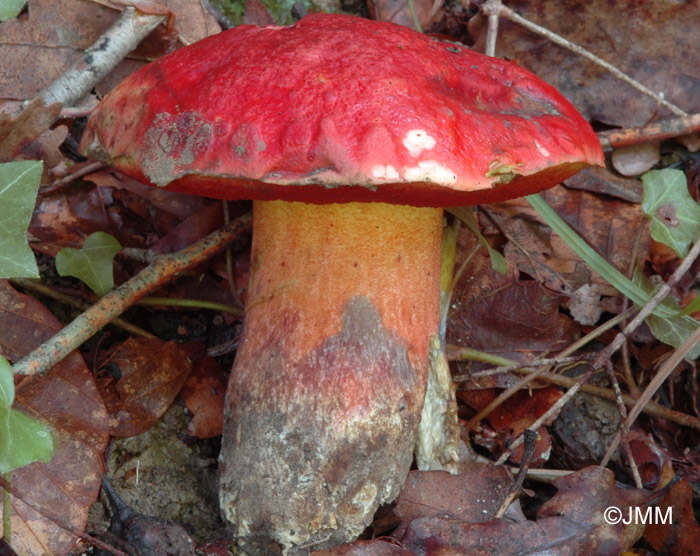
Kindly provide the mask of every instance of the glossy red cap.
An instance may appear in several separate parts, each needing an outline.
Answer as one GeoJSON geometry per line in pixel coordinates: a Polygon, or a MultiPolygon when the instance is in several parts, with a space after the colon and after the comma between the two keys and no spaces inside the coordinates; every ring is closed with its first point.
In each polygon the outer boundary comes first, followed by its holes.
{"type": "Polygon", "coordinates": [[[536,192],[557,184],[587,165],[603,163],[603,153],[594,131],[569,102],[551,86],[518,65],[472,52],[460,44],[440,41],[401,26],[349,16],[315,14],[286,27],[241,26],[203,40],[164,57],[131,75],[108,95],[90,117],[80,150],[135,178],[176,191],[227,199],[284,199],[318,203],[358,201],[376,201],[427,206],[445,206],[492,202],[536,192]]]}

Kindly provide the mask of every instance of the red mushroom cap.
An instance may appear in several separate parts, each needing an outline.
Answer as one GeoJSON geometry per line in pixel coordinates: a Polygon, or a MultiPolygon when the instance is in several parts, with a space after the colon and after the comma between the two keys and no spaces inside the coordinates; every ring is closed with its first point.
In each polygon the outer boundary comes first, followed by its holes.
{"type": "Polygon", "coordinates": [[[377,201],[424,206],[442,206],[491,202],[540,191],[562,181],[588,164],[602,164],[603,154],[595,132],[570,103],[551,86],[516,64],[482,55],[459,44],[437,40],[398,25],[349,16],[315,14],[286,27],[241,26],[203,40],[164,57],[131,75],[108,95],[90,118],[83,140],[82,150],[135,178],[173,190],[226,199],[281,199],[317,202],[377,201]]]}

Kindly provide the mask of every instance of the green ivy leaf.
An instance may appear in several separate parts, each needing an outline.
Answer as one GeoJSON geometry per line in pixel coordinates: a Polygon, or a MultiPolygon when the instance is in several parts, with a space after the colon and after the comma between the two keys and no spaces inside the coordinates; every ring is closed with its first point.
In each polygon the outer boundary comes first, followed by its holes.
{"type": "MultiPolygon", "coordinates": [[[[668,296],[662,301],[661,306],[677,315],[670,317],[663,317],[653,314],[646,319],[653,335],[661,341],[676,348],[680,347],[697,328],[699,324],[694,318],[681,314],[681,307],[673,297],[668,296]]],[[[650,281],[645,277],[640,269],[636,269],[633,278],[635,283],[651,297],[656,293],[656,289],[650,281]]],[[[700,355],[700,343],[687,354],[687,359],[697,359],[700,355]]]]}
{"type": "Polygon", "coordinates": [[[35,277],[39,276],[34,256],[26,241],[26,233],[35,204],[41,177],[43,161],[20,161],[0,164],[0,221],[2,225],[0,229],[0,278],[25,277],[35,277]]]}
{"type": "Polygon", "coordinates": [[[644,212],[651,220],[650,231],[653,239],[670,247],[681,258],[686,256],[691,246],[700,236],[700,206],[690,195],[687,188],[686,177],[682,171],[671,169],[649,171],[642,176],[643,185],[642,208],[644,212]]]}
{"type": "Polygon", "coordinates": [[[0,357],[0,473],[5,473],[27,465],[35,461],[49,462],[53,452],[52,438],[47,428],[38,421],[10,407],[11,403],[14,398],[14,382],[11,368],[9,364],[4,358],[0,357]]]}
{"type": "Polygon", "coordinates": [[[18,16],[24,7],[26,0],[0,0],[0,21],[6,21],[14,18],[18,16]]]}
{"type": "Polygon", "coordinates": [[[86,239],[80,249],[64,248],[58,252],[55,261],[57,272],[62,276],[72,276],[81,280],[97,294],[102,297],[114,287],[113,274],[113,259],[121,248],[120,243],[113,237],[103,232],[95,232],[86,239]]]}

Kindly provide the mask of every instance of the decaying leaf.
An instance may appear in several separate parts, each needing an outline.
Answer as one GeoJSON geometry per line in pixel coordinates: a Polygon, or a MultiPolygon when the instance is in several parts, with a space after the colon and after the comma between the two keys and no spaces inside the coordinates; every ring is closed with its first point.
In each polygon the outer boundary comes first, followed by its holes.
{"type": "MultiPolygon", "coordinates": [[[[51,429],[55,448],[52,460],[48,463],[35,463],[12,472],[9,481],[22,494],[23,499],[45,508],[79,530],[85,526],[88,510],[97,497],[104,469],[102,457],[108,438],[107,415],[93,378],[80,355],[75,352],[40,378],[25,378],[16,385],[16,409],[39,419],[51,429]]],[[[4,281],[0,281],[0,328],[3,332],[0,353],[11,361],[15,361],[52,336],[61,328],[60,323],[35,299],[18,293],[4,281]]],[[[65,554],[76,541],[76,537],[40,515],[21,500],[11,497],[12,546],[21,555],[65,554]]]]}
{"type": "Polygon", "coordinates": [[[596,554],[600,556],[617,556],[632,545],[643,531],[643,526],[619,524],[609,525],[605,522],[604,511],[611,506],[617,506],[626,517],[629,507],[645,507],[660,495],[636,489],[624,490],[616,486],[611,470],[595,467],[590,467],[554,482],[559,492],[541,508],[536,522],[530,521],[513,522],[506,519],[496,519],[481,523],[471,523],[452,518],[434,517],[418,518],[411,523],[401,541],[404,547],[416,553],[428,556],[493,556],[507,554],[544,554],[560,556],[576,556],[584,554],[596,554]]]}
{"type": "MultiPolygon", "coordinates": [[[[534,2],[530,0],[509,0],[506,5],[520,15],[588,49],[655,92],[662,92],[665,98],[691,114],[700,111],[700,51],[697,47],[697,23],[700,12],[697,2],[669,2],[657,1],[635,4],[622,0],[564,0],[557,2],[534,2]]],[[[623,127],[642,127],[653,118],[666,118],[671,116],[668,110],[622,81],[607,70],[548,40],[502,18],[499,25],[497,56],[513,58],[561,91],[589,119],[623,127]]],[[[476,41],[475,48],[482,51],[486,35],[486,17],[481,14],[469,21],[469,29],[476,41]]]]}
{"type": "Polygon", "coordinates": [[[110,434],[121,437],[137,435],[149,429],[168,408],[177,395],[192,369],[192,359],[189,353],[180,345],[155,339],[132,338],[117,346],[100,368],[98,372],[98,383],[110,415],[110,434]]]}

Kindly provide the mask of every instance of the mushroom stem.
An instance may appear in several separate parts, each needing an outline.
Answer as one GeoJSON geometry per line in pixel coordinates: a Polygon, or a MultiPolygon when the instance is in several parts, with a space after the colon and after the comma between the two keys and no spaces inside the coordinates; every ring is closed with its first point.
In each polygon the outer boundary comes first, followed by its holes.
{"type": "Polygon", "coordinates": [[[426,386],[429,338],[438,332],[442,209],[370,203],[316,205],[281,201],[254,202],[254,233],[244,333],[228,387],[221,464],[221,503],[227,518],[237,525],[239,535],[275,539],[287,547],[328,538],[333,543],[357,537],[370,521],[378,505],[396,498],[409,470],[426,386]]]}

